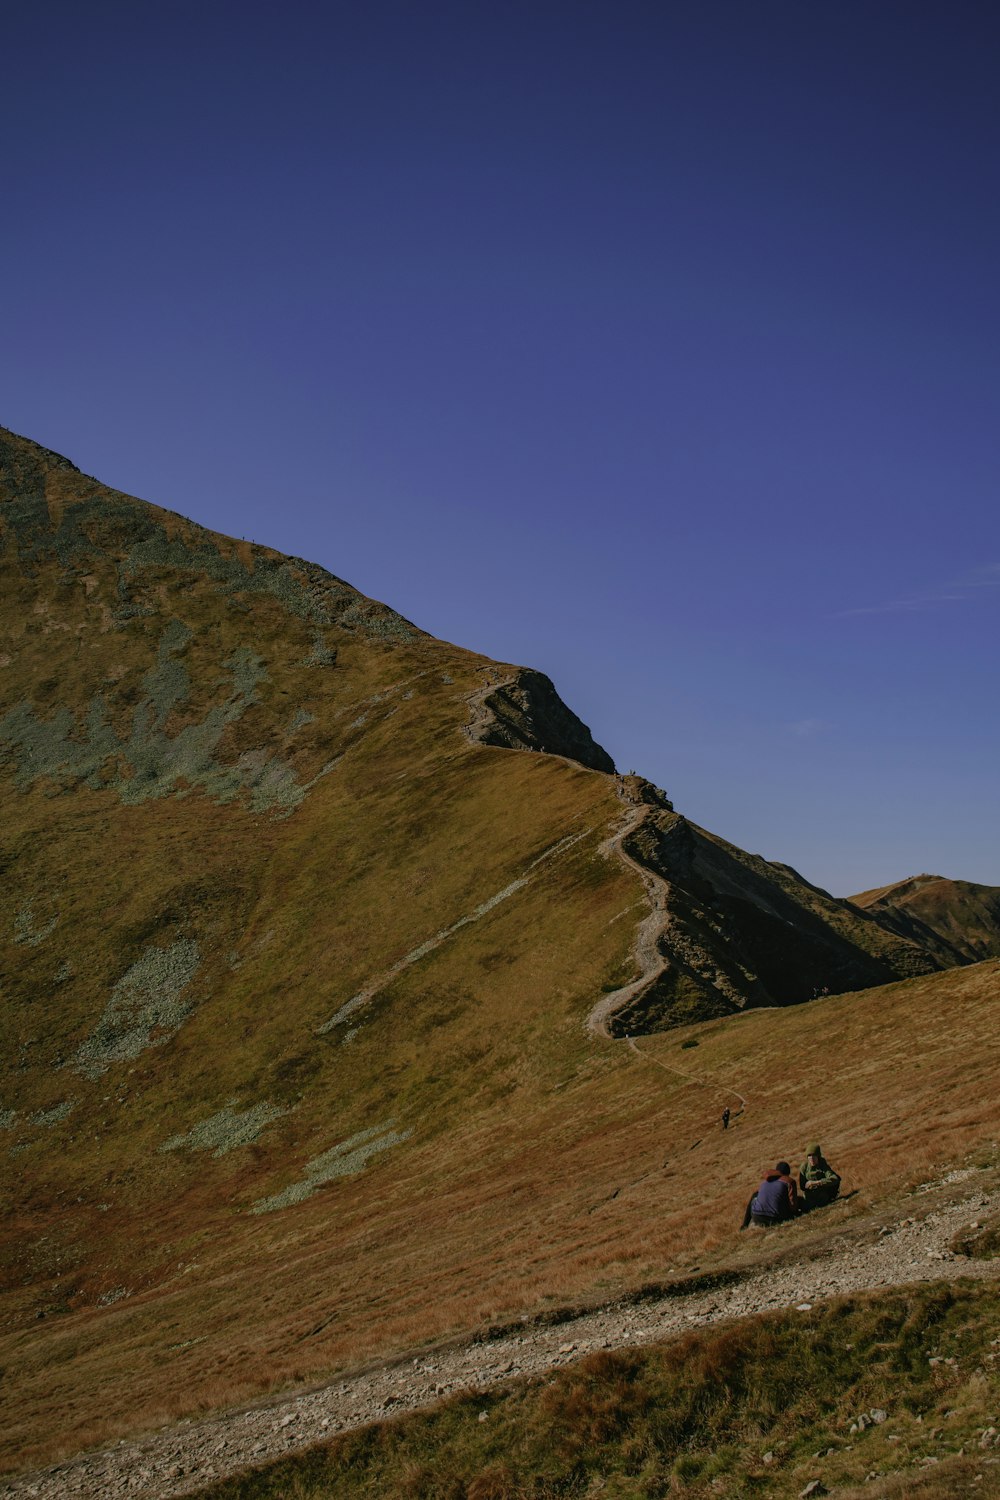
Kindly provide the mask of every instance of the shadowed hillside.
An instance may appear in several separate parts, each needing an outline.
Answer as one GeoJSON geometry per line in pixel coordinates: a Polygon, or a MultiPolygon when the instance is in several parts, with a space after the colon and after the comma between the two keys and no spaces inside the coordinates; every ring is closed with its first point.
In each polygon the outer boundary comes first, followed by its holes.
{"type": "Polygon", "coordinates": [[[863,910],[885,929],[919,944],[946,965],[1000,956],[1000,888],[949,880],[935,875],[921,875],[891,885],[865,892],[850,898],[852,903],[863,910]]]}
{"type": "MultiPolygon", "coordinates": [[[[666,808],[651,811],[638,830],[626,840],[626,849],[638,863],[665,879],[665,923],[659,946],[668,961],[661,976],[615,1015],[610,1028],[618,1036],[730,1013],[749,1005],[784,1005],[827,992],[838,992],[880,984],[892,978],[920,975],[950,965],[942,955],[919,945],[912,935],[891,933],[870,920],[860,920],[857,909],[810,884],[789,867],[748,854],[666,808]]],[[[965,961],[954,955],[950,963],[965,961]]]]}
{"type": "Polygon", "coordinates": [[[212,1406],[603,1283],[626,1284],[649,1267],[652,1218],[608,1222],[593,1215],[626,1159],[661,1152],[663,1085],[653,1069],[636,1079],[615,1047],[586,1029],[594,1008],[629,991],[631,1031],[915,973],[940,961],[793,875],[693,828],[639,778],[620,778],[545,677],[443,644],[317,566],[223,536],[88,479],[66,460],[0,429],[0,964],[0,1138],[9,1208],[0,1235],[0,1361],[22,1394],[1,1461],[22,1466],[54,1442],[67,1449],[180,1411],[212,1406]]]}

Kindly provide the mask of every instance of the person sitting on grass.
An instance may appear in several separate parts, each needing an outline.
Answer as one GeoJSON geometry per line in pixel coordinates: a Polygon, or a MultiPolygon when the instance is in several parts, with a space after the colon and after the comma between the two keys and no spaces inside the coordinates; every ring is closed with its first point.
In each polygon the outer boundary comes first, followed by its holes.
{"type": "Polygon", "coordinates": [[[824,1158],[819,1145],[814,1145],[809,1148],[806,1161],[802,1165],[799,1175],[799,1184],[802,1194],[802,1210],[806,1211],[829,1204],[838,1196],[841,1179],[824,1158]]]}
{"type": "Polygon", "coordinates": [[[794,1218],[801,1210],[795,1182],[791,1175],[790,1165],[784,1161],[779,1161],[773,1171],[767,1172],[759,1187],[748,1203],[741,1228],[745,1229],[752,1225],[759,1227],[773,1227],[794,1218]]]}

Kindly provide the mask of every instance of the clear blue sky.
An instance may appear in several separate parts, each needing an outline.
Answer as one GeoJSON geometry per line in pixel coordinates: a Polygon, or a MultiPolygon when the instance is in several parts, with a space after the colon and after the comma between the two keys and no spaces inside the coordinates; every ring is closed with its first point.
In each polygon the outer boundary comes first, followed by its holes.
{"type": "Polygon", "coordinates": [[[650,775],[697,822],[842,894],[922,871],[1000,884],[997,642],[1000,619],[1000,193],[1000,8],[977,0],[681,0],[213,4],[38,3],[4,17],[0,421],[61,451],[98,478],[217,527],[316,560],[443,638],[546,671],[622,767],[650,775]]]}

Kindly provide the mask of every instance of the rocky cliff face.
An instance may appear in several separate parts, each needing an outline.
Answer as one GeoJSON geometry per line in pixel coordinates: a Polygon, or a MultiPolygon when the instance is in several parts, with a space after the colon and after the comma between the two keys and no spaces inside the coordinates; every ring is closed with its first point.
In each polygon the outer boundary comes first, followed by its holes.
{"type": "Polygon", "coordinates": [[[474,720],[469,727],[470,738],[481,744],[562,755],[591,769],[614,773],[614,764],[609,755],[595,742],[589,729],[560,699],[550,679],[538,671],[520,667],[510,679],[501,681],[480,695],[474,720]]]}

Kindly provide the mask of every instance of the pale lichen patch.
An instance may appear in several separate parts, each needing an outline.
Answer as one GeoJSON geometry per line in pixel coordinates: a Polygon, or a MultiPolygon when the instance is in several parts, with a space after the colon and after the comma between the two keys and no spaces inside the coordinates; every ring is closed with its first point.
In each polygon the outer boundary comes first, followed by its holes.
{"type": "Polygon", "coordinates": [[[76,1100],[64,1100],[47,1110],[39,1111],[30,1116],[30,1124],[39,1128],[51,1128],[68,1117],[76,1104],[76,1100]]]}
{"type": "Polygon", "coordinates": [[[302,666],[309,666],[332,667],[336,665],[337,657],[337,649],[328,647],[322,634],[318,631],[314,636],[310,652],[302,661],[302,666]]]}
{"type": "Polygon", "coordinates": [[[103,1293],[97,1300],[97,1305],[100,1307],[111,1305],[132,1295],[131,1290],[124,1287],[118,1286],[103,1293]]]}
{"type": "Polygon", "coordinates": [[[94,1032],[81,1046],[77,1054],[76,1067],[91,1079],[102,1075],[113,1062],[134,1059],[148,1047],[162,1045],[177,1031],[195,1006],[181,998],[195,977],[199,962],[198,944],[190,939],[182,939],[167,948],[149,947],[116,984],[103,1014],[94,1032]]]}
{"type": "Polygon", "coordinates": [[[241,1112],[233,1110],[231,1101],[222,1110],[195,1125],[189,1132],[172,1137],[160,1146],[160,1152],[169,1152],[185,1147],[191,1150],[211,1150],[214,1157],[219,1158],[238,1147],[250,1144],[257,1138],[268,1124],[289,1112],[264,1101],[241,1112]]]}
{"type": "Polygon", "coordinates": [[[262,658],[248,648],[239,648],[224,662],[228,675],[220,681],[225,699],[209,709],[201,721],[188,724],[168,735],[166,724],[191,695],[191,679],[182,658],[193,633],[180,619],[168,621],[159,641],[156,661],[142,679],[143,696],[134,708],[130,730],[123,739],[113,728],[105,699],[98,693],[89,704],[83,726],[67,708],[58,708],[49,719],[37,718],[32,703],[21,702],[0,719],[0,741],[15,758],[18,789],[25,790],[41,777],[80,779],[94,789],[113,788],[126,806],[169,795],[187,796],[197,788],[221,805],[247,793],[253,811],[293,810],[306,794],[291,768],[266,748],[246,752],[232,765],[215,759],[225,730],[259,701],[257,689],[268,678],[262,658]]]}
{"type": "Polygon", "coordinates": [[[372,1157],[408,1139],[412,1134],[412,1128],[398,1133],[391,1128],[395,1122],[390,1120],[383,1125],[365,1129],[309,1161],[305,1166],[303,1178],[273,1196],[260,1200],[253,1205],[251,1211],[256,1214],[275,1211],[307,1199],[325,1182],[360,1172],[372,1157]]]}
{"type": "Polygon", "coordinates": [[[18,913],[15,919],[15,935],[14,940],[17,945],[38,946],[49,936],[58,924],[59,920],[58,913],[39,925],[35,921],[33,904],[27,903],[18,913]]]}

